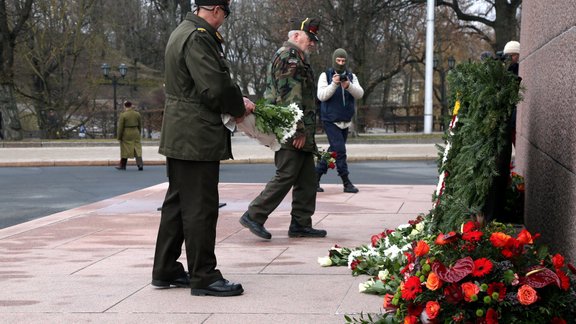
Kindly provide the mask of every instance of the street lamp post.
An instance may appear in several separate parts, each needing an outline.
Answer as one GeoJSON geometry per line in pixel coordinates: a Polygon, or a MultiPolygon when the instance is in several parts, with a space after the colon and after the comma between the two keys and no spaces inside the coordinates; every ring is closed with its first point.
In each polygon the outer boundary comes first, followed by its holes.
{"type": "Polygon", "coordinates": [[[111,67],[107,63],[103,63],[101,67],[103,75],[106,79],[111,80],[111,84],[113,88],[113,103],[114,113],[113,117],[114,123],[114,137],[118,136],[117,135],[118,120],[117,109],[117,87],[120,83],[118,81],[126,76],[128,70],[126,64],[120,64],[118,68],[120,75],[114,74],[110,74],[111,67]]]}
{"type": "MultiPolygon", "coordinates": [[[[453,69],[455,65],[455,60],[453,56],[450,56],[447,61],[449,67],[446,69],[443,64],[440,64],[440,61],[436,56],[433,60],[433,67],[440,75],[440,90],[441,112],[441,116],[446,117],[448,108],[446,92],[446,73],[453,69]]],[[[443,129],[445,127],[444,122],[442,122],[443,129]]]]}

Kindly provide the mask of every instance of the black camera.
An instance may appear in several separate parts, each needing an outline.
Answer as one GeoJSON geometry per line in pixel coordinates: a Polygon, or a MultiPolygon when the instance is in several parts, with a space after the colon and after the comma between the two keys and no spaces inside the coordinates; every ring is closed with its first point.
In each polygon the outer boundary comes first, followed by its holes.
{"type": "Polygon", "coordinates": [[[340,82],[347,81],[348,81],[348,77],[347,72],[342,72],[344,73],[339,74],[340,80],[340,82]]]}
{"type": "Polygon", "coordinates": [[[495,57],[496,59],[501,61],[505,61],[509,60],[510,56],[509,54],[504,54],[503,51],[499,51],[495,53],[495,57]]]}

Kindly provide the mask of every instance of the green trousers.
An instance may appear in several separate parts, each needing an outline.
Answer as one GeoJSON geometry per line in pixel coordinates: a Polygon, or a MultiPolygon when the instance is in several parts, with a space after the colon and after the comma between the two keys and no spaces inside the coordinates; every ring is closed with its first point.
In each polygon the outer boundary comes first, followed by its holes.
{"type": "Polygon", "coordinates": [[[250,204],[248,210],[251,219],[261,224],[265,223],[268,217],[279,205],[292,188],[292,206],[291,213],[292,221],[309,228],[312,224],[311,218],[315,211],[316,203],[316,178],[314,157],[313,153],[300,151],[280,149],[275,154],[276,175],[267,183],[265,188],[250,204]]]}
{"type": "Polygon", "coordinates": [[[184,269],[181,263],[177,261],[181,254],[182,244],[185,243],[186,254],[191,283],[191,288],[203,288],[222,278],[222,274],[216,268],[217,262],[215,254],[216,227],[218,218],[219,200],[218,187],[220,161],[204,162],[180,160],[167,158],[167,170],[169,181],[169,185],[162,208],[161,217],[156,246],[153,269],[153,279],[170,281],[183,275],[184,269]]]}

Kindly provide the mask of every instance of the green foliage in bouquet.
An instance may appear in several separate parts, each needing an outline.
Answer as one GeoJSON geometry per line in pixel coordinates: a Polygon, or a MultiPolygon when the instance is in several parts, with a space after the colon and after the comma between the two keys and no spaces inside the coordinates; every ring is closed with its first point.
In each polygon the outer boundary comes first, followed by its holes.
{"type": "MultiPolygon", "coordinates": [[[[460,104],[457,124],[452,133],[447,131],[444,138],[452,144],[445,163],[439,163],[439,174],[446,172],[447,178],[442,196],[432,213],[434,220],[430,225],[441,230],[452,230],[455,224],[461,224],[472,215],[477,214],[483,207],[493,180],[497,174],[496,158],[506,145],[507,137],[506,127],[515,106],[520,100],[520,87],[514,75],[506,70],[501,62],[494,60],[489,60],[482,62],[465,63],[459,65],[449,73],[448,80],[452,95],[451,96],[452,106],[458,100],[460,104]]],[[[444,148],[440,147],[440,159],[444,152],[444,148]]]]}
{"type": "Polygon", "coordinates": [[[336,161],[337,153],[324,150],[319,150],[315,152],[316,158],[316,164],[324,162],[325,163],[326,163],[328,168],[333,170],[336,166],[336,161]]]}
{"type": "Polygon", "coordinates": [[[287,107],[275,105],[268,103],[264,100],[259,100],[256,104],[256,109],[254,110],[256,129],[263,133],[270,134],[274,134],[279,143],[283,143],[295,134],[297,127],[297,122],[302,118],[303,114],[299,107],[294,102],[287,107]]]}

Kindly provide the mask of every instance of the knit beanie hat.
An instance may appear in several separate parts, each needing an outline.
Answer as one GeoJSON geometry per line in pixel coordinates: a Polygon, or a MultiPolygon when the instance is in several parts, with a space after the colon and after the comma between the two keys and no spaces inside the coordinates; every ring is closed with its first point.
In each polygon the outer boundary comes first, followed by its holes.
{"type": "Polygon", "coordinates": [[[347,53],[344,49],[340,48],[338,48],[333,52],[332,57],[332,62],[334,70],[338,73],[342,73],[347,70],[346,69],[346,64],[340,65],[336,63],[336,58],[343,58],[347,59],[347,53]]]}
{"type": "Polygon", "coordinates": [[[520,43],[516,41],[509,41],[505,46],[503,52],[505,54],[519,54],[520,52],[520,43]]]}

